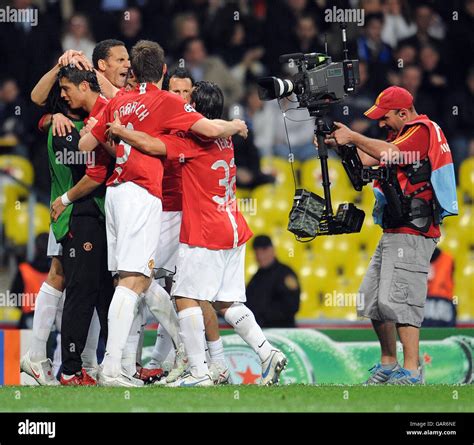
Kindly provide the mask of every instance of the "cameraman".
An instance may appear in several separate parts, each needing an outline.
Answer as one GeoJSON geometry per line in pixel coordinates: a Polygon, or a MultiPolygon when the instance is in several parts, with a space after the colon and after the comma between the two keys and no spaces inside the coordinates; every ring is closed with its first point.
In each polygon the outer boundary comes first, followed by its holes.
{"type": "Polygon", "coordinates": [[[373,213],[375,222],[383,227],[384,233],[376,249],[360,289],[365,303],[357,315],[370,318],[381,345],[381,361],[372,368],[367,384],[422,384],[424,380],[419,360],[419,329],[423,321],[430,259],[440,236],[439,225],[443,217],[457,214],[456,188],[451,153],[445,137],[439,126],[425,115],[419,115],[414,108],[412,95],[403,88],[391,86],[380,93],[374,105],[364,113],[370,119],[378,120],[379,126],[389,131],[388,141],[372,139],[351,130],[341,123],[335,123],[337,129],[330,134],[327,143],[335,142],[340,146],[354,143],[364,166],[384,166],[387,171],[386,179],[373,183],[376,202],[373,213]],[[396,345],[396,331],[403,346],[404,363],[402,368],[397,362],[396,345]]]}

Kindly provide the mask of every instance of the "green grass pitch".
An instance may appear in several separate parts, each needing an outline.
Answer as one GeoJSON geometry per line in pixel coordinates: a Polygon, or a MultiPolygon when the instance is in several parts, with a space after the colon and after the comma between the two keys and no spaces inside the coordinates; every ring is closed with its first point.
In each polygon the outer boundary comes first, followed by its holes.
{"type": "Polygon", "coordinates": [[[276,387],[261,387],[253,385],[229,385],[209,388],[170,388],[158,386],[138,388],[70,387],[42,387],[10,386],[0,388],[0,412],[7,412],[474,412],[474,387],[470,385],[433,385],[404,387],[390,386],[320,386],[292,385],[276,387]]]}

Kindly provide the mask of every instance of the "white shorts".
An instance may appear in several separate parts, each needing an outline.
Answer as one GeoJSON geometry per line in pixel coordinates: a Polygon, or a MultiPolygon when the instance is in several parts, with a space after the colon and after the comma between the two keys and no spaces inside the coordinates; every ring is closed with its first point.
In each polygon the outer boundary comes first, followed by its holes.
{"type": "Polygon", "coordinates": [[[105,206],[108,255],[108,267],[110,271],[138,272],[148,277],[152,275],[155,265],[156,251],[159,241],[162,210],[162,203],[159,198],[151,194],[145,189],[132,182],[127,182],[114,186],[107,187],[105,206]]]}
{"type": "Polygon", "coordinates": [[[170,295],[191,298],[197,300],[232,302],[246,302],[246,297],[244,272],[245,260],[245,244],[233,249],[213,250],[200,247],[195,247],[180,243],[178,256],[177,273],[170,295]]]}
{"type": "Polygon", "coordinates": [[[52,230],[52,226],[50,225],[48,241],[47,250],[47,256],[50,257],[58,256],[62,256],[63,250],[63,248],[61,244],[57,242],[53,232],[52,230]]]}
{"type": "Polygon", "coordinates": [[[181,227],[182,215],[182,211],[164,211],[162,215],[160,237],[157,252],[157,256],[155,259],[156,267],[166,269],[170,271],[174,271],[177,264],[180,231],[181,227]]]}

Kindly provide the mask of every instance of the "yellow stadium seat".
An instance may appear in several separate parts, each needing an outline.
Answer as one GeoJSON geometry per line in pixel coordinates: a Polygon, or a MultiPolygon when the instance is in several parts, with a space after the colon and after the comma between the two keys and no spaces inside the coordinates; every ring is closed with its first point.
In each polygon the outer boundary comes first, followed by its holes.
{"type": "Polygon", "coordinates": [[[21,156],[13,155],[0,155],[0,169],[5,170],[11,175],[18,180],[21,181],[27,185],[33,185],[34,173],[33,166],[29,160],[21,156]]]}
{"type": "Polygon", "coordinates": [[[277,257],[282,263],[287,264],[291,266],[293,262],[299,263],[304,255],[304,251],[305,247],[303,243],[297,241],[294,235],[286,230],[286,228],[278,227],[272,230],[269,234],[275,249],[277,257]]]}
{"type": "MultiPolygon", "coordinates": [[[[328,165],[329,177],[331,184],[331,195],[334,202],[345,202],[347,201],[351,202],[355,200],[356,194],[340,161],[335,159],[328,159],[328,165]]],[[[316,159],[312,159],[304,162],[301,168],[301,183],[303,187],[323,197],[322,177],[320,160],[316,159]]],[[[338,208],[335,205],[334,211],[338,208]]]]}
{"type": "Polygon", "coordinates": [[[474,200],[474,157],[470,157],[465,160],[462,163],[459,170],[459,184],[462,192],[466,194],[471,201],[474,200]]]}
{"type": "MultiPolygon", "coordinates": [[[[27,202],[22,202],[19,206],[15,206],[8,208],[5,218],[5,235],[15,246],[22,246],[26,244],[28,240],[29,219],[28,206],[27,202]]],[[[41,233],[45,233],[49,232],[50,218],[49,208],[39,203],[35,205],[34,212],[34,237],[41,233]]]]}
{"type": "Polygon", "coordinates": [[[276,177],[276,186],[283,187],[287,189],[294,190],[294,183],[293,170],[295,175],[296,175],[299,168],[299,161],[295,160],[292,163],[287,159],[275,157],[266,157],[261,159],[261,169],[267,172],[274,174],[276,177]]]}
{"type": "Polygon", "coordinates": [[[252,248],[251,248],[248,244],[246,248],[245,261],[245,280],[246,284],[248,284],[251,278],[254,276],[258,269],[258,265],[256,261],[254,252],[252,248]]]}
{"type": "Polygon", "coordinates": [[[459,321],[473,320],[474,316],[474,260],[462,261],[456,259],[455,268],[455,287],[454,292],[455,302],[457,303],[458,317],[459,321]]]}

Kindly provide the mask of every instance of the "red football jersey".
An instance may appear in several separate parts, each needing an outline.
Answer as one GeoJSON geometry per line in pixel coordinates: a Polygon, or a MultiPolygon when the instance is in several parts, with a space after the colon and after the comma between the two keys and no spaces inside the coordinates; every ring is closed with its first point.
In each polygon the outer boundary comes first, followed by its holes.
{"type": "Polygon", "coordinates": [[[177,160],[164,159],[163,161],[164,171],[162,185],[162,192],[163,196],[162,201],[163,207],[163,211],[182,211],[182,180],[181,163],[177,160]]]}
{"type": "MultiPolygon", "coordinates": [[[[410,127],[390,143],[395,144],[406,158],[406,162],[400,164],[403,165],[416,161],[421,161],[428,157],[429,141],[429,130],[425,125],[419,124],[410,127]]],[[[412,184],[407,180],[403,174],[399,174],[398,177],[401,187],[405,194],[409,194],[420,188],[422,184],[412,184]]],[[[388,233],[402,233],[418,235],[422,233],[409,227],[402,227],[394,229],[385,229],[384,231],[388,233]]],[[[428,231],[422,235],[432,238],[437,238],[441,235],[439,226],[432,223],[428,231]]],[[[433,192],[431,187],[416,195],[417,198],[421,198],[429,201],[433,199],[433,192]]],[[[405,159],[401,157],[401,160],[405,159]]]]}
{"type": "MultiPolygon", "coordinates": [[[[109,103],[96,126],[92,129],[92,133],[100,143],[105,143],[106,137],[107,123],[114,121],[114,113],[118,112],[122,124],[131,129],[144,132],[154,137],[175,130],[188,131],[193,124],[204,117],[197,112],[179,96],[159,89],[151,83],[142,83],[129,93],[114,97],[109,103]]],[[[108,186],[130,181],[135,183],[161,199],[162,195],[163,163],[159,157],[147,155],[121,141],[116,148],[116,168],[107,183],[108,186]]]]}
{"type": "MultiPolygon", "coordinates": [[[[94,149],[94,162],[86,166],[86,174],[95,181],[101,183],[106,180],[109,165],[111,161],[111,157],[105,149],[100,145],[94,149]]],[[[92,117],[99,120],[109,101],[103,95],[99,95],[88,117],[84,118],[84,123],[87,124],[88,120],[92,117]]]]}
{"type": "Polygon", "coordinates": [[[176,160],[182,163],[182,200],[183,212],[180,236],[180,242],[193,246],[203,247],[214,250],[229,249],[239,246],[251,238],[252,234],[243,216],[238,209],[235,195],[236,189],[236,168],[234,158],[234,149],[231,138],[211,140],[198,138],[196,135],[179,133],[159,137],[165,144],[167,148],[167,157],[171,162],[176,160]]]}

